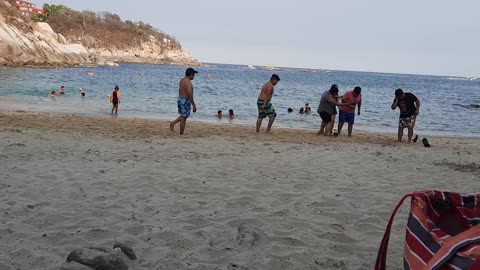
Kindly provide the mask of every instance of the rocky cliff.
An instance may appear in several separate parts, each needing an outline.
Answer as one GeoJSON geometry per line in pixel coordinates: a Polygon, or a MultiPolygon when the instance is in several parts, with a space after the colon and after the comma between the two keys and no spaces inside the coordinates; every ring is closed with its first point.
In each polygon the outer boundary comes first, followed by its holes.
{"type": "Polygon", "coordinates": [[[14,8],[7,2],[0,0],[0,65],[8,65],[21,66],[25,65],[40,66],[76,65],[93,63],[89,53],[86,48],[79,44],[67,44],[65,38],[61,35],[55,33],[47,23],[35,23],[29,24],[24,21],[13,13],[4,12],[14,8]]]}
{"type": "MultiPolygon", "coordinates": [[[[98,47],[94,48],[90,47],[88,50],[91,54],[96,56],[96,61],[101,65],[106,63],[119,62],[140,63],[163,64],[173,64],[197,66],[201,63],[193,59],[190,53],[185,48],[180,48],[164,49],[163,47],[155,37],[151,36],[149,41],[143,42],[138,46],[133,46],[123,49],[112,47],[98,47]]],[[[81,42],[85,37],[74,39],[72,41],[76,40],[81,42]]]]}
{"type": "MultiPolygon", "coordinates": [[[[121,32],[124,41],[121,46],[111,46],[116,33],[107,29],[103,32],[95,31],[85,31],[85,21],[81,33],[75,30],[75,26],[69,25],[60,18],[50,24],[43,22],[33,22],[27,18],[20,17],[13,6],[5,0],[0,0],[0,65],[25,66],[61,66],[84,65],[103,65],[115,62],[127,62],[186,65],[201,65],[198,61],[193,59],[189,52],[181,47],[179,43],[166,34],[156,32],[149,28],[145,29],[137,27],[132,23],[136,30],[141,29],[141,33],[133,37],[128,36],[131,32],[121,32]],[[70,27],[63,29],[63,33],[57,29],[57,25],[70,27]]],[[[76,14],[68,14],[69,19],[76,14]]]]}

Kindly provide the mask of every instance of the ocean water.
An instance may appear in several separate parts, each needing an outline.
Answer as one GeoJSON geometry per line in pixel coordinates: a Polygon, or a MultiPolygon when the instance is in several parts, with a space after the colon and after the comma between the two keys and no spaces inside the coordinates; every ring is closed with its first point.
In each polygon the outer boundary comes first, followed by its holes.
{"type": "MultiPolygon", "coordinates": [[[[257,115],[256,101],[261,87],[275,72],[282,78],[275,88],[275,93],[272,101],[278,114],[274,127],[286,127],[317,130],[320,125],[320,118],[316,112],[321,94],[334,83],[338,84],[342,94],[357,85],[362,87],[363,102],[361,115],[357,116],[354,130],[363,130],[377,132],[396,133],[399,110],[392,111],[390,107],[394,97],[394,90],[401,87],[406,92],[412,92],[419,98],[422,104],[416,127],[416,134],[425,135],[455,136],[464,137],[480,137],[480,109],[470,108],[468,104],[480,104],[480,79],[474,78],[340,71],[312,72],[294,69],[269,70],[251,69],[246,66],[211,64],[205,67],[198,67],[199,72],[193,82],[198,112],[192,115],[191,120],[225,124],[235,123],[254,127],[257,115]],[[233,109],[236,115],[234,120],[225,119],[218,120],[215,116],[217,111],[222,110],[226,116],[229,109],[233,109]],[[302,115],[297,112],[308,102],[312,108],[312,114],[302,115]],[[286,112],[289,107],[294,109],[293,113],[286,112]]],[[[107,95],[111,93],[116,84],[120,87],[122,102],[119,108],[119,117],[129,117],[163,119],[174,119],[177,115],[176,100],[178,92],[178,80],[184,76],[185,66],[123,64],[119,67],[23,68],[0,67],[0,110],[20,110],[46,112],[61,112],[100,115],[108,115],[111,108],[107,95]],[[52,99],[47,97],[51,90],[58,91],[62,84],[66,87],[66,95],[52,99]],[[78,90],[82,86],[86,92],[86,98],[81,98],[78,90]],[[88,76],[86,72],[93,72],[93,76],[88,76]]]]}

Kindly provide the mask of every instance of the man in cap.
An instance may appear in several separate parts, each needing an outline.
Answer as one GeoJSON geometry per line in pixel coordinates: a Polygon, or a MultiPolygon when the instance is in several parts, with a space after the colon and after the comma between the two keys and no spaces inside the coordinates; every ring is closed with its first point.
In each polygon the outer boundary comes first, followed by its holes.
{"type": "Polygon", "coordinates": [[[177,101],[178,111],[179,117],[170,123],[170,130],[173,131],[176,123],[180,122],[180,135],[184,134],[185,127],[186,125],[186,121],[189,116],[193,105],[193,112],[195,113],[197,110],[194,100],[193,95],[193,86],[191,81],[195,78],[195,74],[199,72],[191,68],[187,68],[185,73],[185,77],[180,80],[179,85],[179,95],[177,101]]]}
{"type": "Polygon", "coordinates": [[[412,139],[414,126],[415,126],[416,116],[419,114],[420,102],[414,94],[410,93],[404,93],[402,89],[397,89],[395,92],[395,98],[391,106],[391,109],[394,110],[398,107],[400,110],[399,124],[398,133],[398,141],[401,142],[403,135],[403,131],[405,127],[408,128],[408,142],[410,143],[412,139]]]}

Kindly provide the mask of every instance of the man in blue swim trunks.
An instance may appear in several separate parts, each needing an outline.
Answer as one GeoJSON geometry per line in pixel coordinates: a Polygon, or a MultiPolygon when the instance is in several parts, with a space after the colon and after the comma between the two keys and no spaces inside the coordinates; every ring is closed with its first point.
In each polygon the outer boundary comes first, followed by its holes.
{"type": "Polygon", "coordinates": [[[193,105],[193,112],[195,113],[197,110],[193,97],[193,86],[191,81],[193,80],[196,73],[199,73],[192,68],[187,68],[185,73],[185,77],[180,80],[179,87],[179,96],[177,100],[178,111],[179,117],[170,123],[170,130],[173,131],[176,123],[180,122],[180,135],[184,134],[186,123],[186,119],[190,116],[190,112],[193,105]]]}
{"type": "Polygon", "coordinates": [[[258,115],[256,126],[256,132],[259,133],[262,122],[264,118],[269,117],[269,120],[266,131],[268,134],[270,131],[276,116],[277,115],[271,101],[274,91],[274,86],[281,80],[277,74],[273,74],[270,80],[263,85],[262,89],[257,101],[258,115]]]}

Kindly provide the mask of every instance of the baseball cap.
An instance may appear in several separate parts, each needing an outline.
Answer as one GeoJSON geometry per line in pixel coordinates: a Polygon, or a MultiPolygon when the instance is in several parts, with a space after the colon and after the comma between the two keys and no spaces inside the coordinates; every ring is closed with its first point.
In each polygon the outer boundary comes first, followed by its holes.
{"type": "Polygon", "coordinates": [[[187,68],[185,73],[187,77],[188,76],[192,75],[199,72],[197,71],[190,67],[191,68],[187,68]]]}

